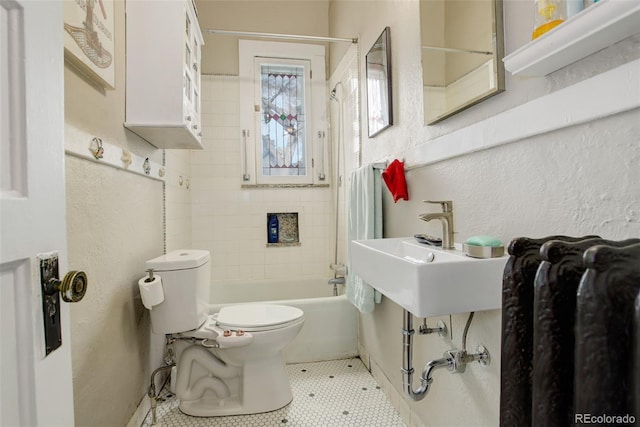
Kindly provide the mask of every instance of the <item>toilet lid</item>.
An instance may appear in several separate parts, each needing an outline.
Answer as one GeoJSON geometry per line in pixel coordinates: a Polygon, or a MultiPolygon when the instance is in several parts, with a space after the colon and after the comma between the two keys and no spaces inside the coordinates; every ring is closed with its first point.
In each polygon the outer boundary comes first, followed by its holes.
{"type": "Polygon", "coordinates": [[[242,304],[240,305],[226,306],[221,309],[217,317],[217,323],[219,327],[226,329],[242,329],[248,331],[275,329],[302,318],[305,312],[295,307],[273,304],[242,304]]]}

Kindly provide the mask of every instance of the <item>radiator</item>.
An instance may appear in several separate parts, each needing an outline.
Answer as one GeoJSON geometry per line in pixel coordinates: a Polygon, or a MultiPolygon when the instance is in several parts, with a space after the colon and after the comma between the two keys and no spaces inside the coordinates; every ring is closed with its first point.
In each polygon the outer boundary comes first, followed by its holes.
{"type": "Polygon", "coordinates": [[[640,301],[636,302],[640,288],[640,239],[609,241],[592,235],[576,238],[565,236],[552,236],[540,239],[520,238],[512,240],[508,250],[510,257],[505,267],[503,279],[500,421],[502,427],[525,426],[565,426],[580,423],[579,414],[599,415],[633,415],[639,419],[640,381],[640,339],[634,323],[640,322],[640,301]]]}

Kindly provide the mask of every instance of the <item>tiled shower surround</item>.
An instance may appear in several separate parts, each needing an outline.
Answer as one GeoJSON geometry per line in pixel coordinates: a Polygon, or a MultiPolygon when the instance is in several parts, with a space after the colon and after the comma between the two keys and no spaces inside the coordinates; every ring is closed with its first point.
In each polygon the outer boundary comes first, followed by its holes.
{"type": "Polygon", "coordinates": [[[192,151],[191,155],[192,175],[191,184],[193,239],[193,247],[210,251],[212,255],[212,278],[213,282],[252,281],[314,277],[329,277],[333,274],[328,267],[333,259],[334,214],[333,187],[313,188],[242,188],[242,175],[240,154],[241,132],[239,121],[239,78],[235,76],[208,76],[202,76],[202,117],[204,150],[192,151]],[[266,219],[269,212],[298,212],[300,246],[288,247],[266,247],[267,235],[266,219]]]}
{"type": "MultiPolygon", "coordinates": [[[[275,411],[251,415],[200,418],[184,415],[178,408],[178,402],[174,396],[164,390],[165,401],[158,405],[156,424],[168,427],[277,427],[405,427],[404,423],[381,389],[358,358],[287,365],[287,371],[292,384],[293,401],[285,407],[275,411]]],[[[151,415],[149,413],[142,427],[151,427],[151,415]]]]}

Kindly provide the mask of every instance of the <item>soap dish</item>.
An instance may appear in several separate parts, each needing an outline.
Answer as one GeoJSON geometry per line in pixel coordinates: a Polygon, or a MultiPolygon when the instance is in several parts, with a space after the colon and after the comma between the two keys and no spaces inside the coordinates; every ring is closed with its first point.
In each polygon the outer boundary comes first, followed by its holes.
{"type": "Polygon", "coordinates": [[[471,245],[464,243],[463,246],[463,252],[468,256],[476,258],[495,258],[500,257],[504,255],[504,246],[483,246],[471,245]]]}

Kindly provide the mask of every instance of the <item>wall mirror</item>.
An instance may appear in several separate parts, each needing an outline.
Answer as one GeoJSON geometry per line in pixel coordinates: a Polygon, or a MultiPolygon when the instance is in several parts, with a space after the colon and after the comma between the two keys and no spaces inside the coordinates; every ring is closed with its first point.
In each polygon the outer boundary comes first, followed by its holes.
{"type": "Polygon", "coordinates": [[[373,137],[385,129],[393,124],[391,78],[391,59],[390,28],[387,26],[366,55],[367,110],[368,122],[368,136],[373,137]]]}
{"type": "Polygon", "coordinates": [[[504,68],[502,60],[504,54],[502,0],[420,0],[420,12],[424,109],[424,124],[428,125],[436,123],[459,112],[504,90],[504,68]]]}

